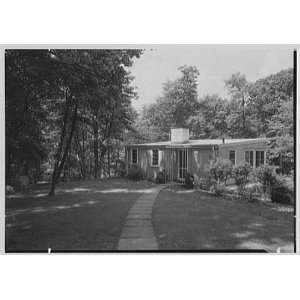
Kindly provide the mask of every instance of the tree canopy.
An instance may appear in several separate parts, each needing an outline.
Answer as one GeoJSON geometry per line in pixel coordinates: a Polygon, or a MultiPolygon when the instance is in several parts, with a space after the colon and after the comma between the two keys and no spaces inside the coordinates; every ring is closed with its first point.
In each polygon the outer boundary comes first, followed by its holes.
{"type": "Polygon", "coordinates": [[[92,172],[95,177],[99,177],[100,169],[104,165],[103,158],[109,148],[110,143],[122,140],[124,131],[132,126],[132,115],[131,99],[137,96],[131,84],[132,78],[129,71],[134,59],[141,55],[141,50],[129,49],[82,50],[46,49],[44,50],[7,50],[5,54],[6,62],[5,66],[6,78],[5,84],[6,90],[6,179],[9,184],[16,176],[24,174],[38,179],[42,167],[50,170],[52,174],[52,186],[50,194],[54,193],[55,183],[66,173],[74,172],[81,177],[90,176],[92,172]]]}
{"type": "Polygon", "coordinates": [[[132,85],[133,78],[130,73],[130,68],[135,60],[142,54],[141,50],[129,49],[77,50],[73,49],[44,49],[40,50],[6,50],[5,55],[6,162],[6,183],[13,184],[20,175],[28,175],[33,182],[47,175],[52,183],[50,195],[54,194],[56,182],[65,178],[101,178],[105,176],[118,175],[124,168],[124,143],[169,140],[171,127],[188,127],[193,138],[220,138],[224,137],[241,138],[266,136],[272,138],[270,158],[291,168],[293,160],[293,69],[288,69],[250,83],[242,73],[235,73],[223,83],[228,91],[228,97],[224,98],[214,95],[198,96],[198,82],[199,70],[193,66],[182,66],[178,68],[179,74],[177,79],[165,82],[162,87],[162,93],[153,104],[145,107],[139,115],[133,108],[130,101],[138,96],[132,85]]]}
{"type": "MultiPolygon", "coordinates": [[[[178,79],[166,82],[163,86],[162,95],[152,104],[144,108],[135,126],[139,129],[145,141],[165,140],[169,138],[170,128],[175,127],[188,127],[192,138],[244,138],[269,137],[274,139],[271,149],[270,158],[282,159],[291,162],[293,154],[293,69],[288,69],[250,83],[243,74],[239,73],[232,74],[224,83],[228,93],[228,98],[222,98],[217,95],[206,95],[200,98],[197,93],[198,87],[197,83],[199,72],[195,67],[184,66],[180,68],[181,75],[178,79]]],[[[136,140],[141,142],[141,137],[137,135],[136,140]]]]}

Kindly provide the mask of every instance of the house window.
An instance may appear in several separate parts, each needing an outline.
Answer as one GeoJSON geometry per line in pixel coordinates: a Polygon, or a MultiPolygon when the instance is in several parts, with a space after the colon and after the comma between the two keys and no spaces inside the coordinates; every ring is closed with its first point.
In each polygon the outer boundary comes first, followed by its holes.
{"type": "Polygon", "coordinates": [[[253,167],[253,162],[254,164],[253,157],[253,153],[254,155],[253,151],[245,151],[245,162],[249,164],[249,165],[253,167]]]}
{"type": "Polygon", "coordinates": [[[235,166],[236,155],[236,151],[234,150],[230,150],[229,153],[229,159],[235,166]]]}
{"type": "Polygon", "coordinates": [[[258,167],[262,165],[264,165],[265,157],[265,152],[263,151],[256,151],[256,167],[258,167]]]}
{"type": "Polygon", "coordinates": [[[138,160],[138,158],[137,149],[132,149],[132,164],[137,164],[138,160]]]}
{"type": "Polygon", "coordinates": [[[153,149],[155,150],[152,150],[152,166],[158,166],[158,163],[159,153],[157,149],[153,149]]]}

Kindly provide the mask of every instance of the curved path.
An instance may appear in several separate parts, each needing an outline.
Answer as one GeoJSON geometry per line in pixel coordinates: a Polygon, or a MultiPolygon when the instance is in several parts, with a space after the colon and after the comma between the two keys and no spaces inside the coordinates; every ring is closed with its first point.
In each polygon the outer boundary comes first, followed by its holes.
{"type": "Polygon", "coordinates": [[[158,186],[151,189],[149,193],[145,193],[140,197],[138,199],[129,211],[128,215],[125,222],[118,245],[118,250],[158,250],[158,244],[154,234],[152,223],[152,208],[157,196],[161,189],[165,186],[158,186]]]}

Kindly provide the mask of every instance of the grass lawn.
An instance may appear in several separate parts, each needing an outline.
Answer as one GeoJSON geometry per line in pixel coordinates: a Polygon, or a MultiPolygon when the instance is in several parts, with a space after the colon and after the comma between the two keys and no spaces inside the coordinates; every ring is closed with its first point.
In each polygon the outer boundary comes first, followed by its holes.
{"type": "Polygon", "coordinates": [[[292,209],[286,210],[281,210],[275,207],[269,207],[261,203],[254,203],[244,202],[240,200],[228,200],[216,196],[193,190],[186,190],[174,187],[162,190],[156,200],[153,210],[153,225],[159,244],[159,249],[170,250],[201,250],[216,249],[220,250],[229,249],[261,249],[272,252],[276,252],[277,248],[280,247],[281,252],[294,252],[294,235],[293,214],[292,209]]]}
{"type": "Polygon", "coordinates": [[[57,186],[56,195],[52,197],[46,196],[49,189],[47,184],[35,186],[28,195],[16,195],[6,197],[6,251],[43,250],[50,248],[57,250],[112,250],[116,249],[121,230],[129,210],[139,196],[154,184],[145,181],[135,182],[124,179],[111,179],[98,181],[81,181],[65,183],[61,183],[57,186]]]}

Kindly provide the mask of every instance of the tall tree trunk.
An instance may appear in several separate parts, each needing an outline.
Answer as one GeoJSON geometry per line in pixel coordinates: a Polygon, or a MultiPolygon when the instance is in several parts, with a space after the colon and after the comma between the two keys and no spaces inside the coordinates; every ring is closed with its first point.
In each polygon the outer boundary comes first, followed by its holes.
{"type": "Polygon", "coordinates": [[[98,138],[98,126],[97,122],[96,122],[93,129],[94,131],[93,143],[94,157],[94,178],[97,179],[99,174],[98,175],[99,167],[99,156],[98,145],[99,147],[98,138]]]}
{"type": "MultiPolygon", "coordinates": [[[[62,136],[59,148],[58,150],[56,162],[54,168],[49,196],[51,196],[55,194],[55,186],[58,181],[59,181],[60,175],[64,167],[66,159],[68,155],[70,148],[75,129],[76,125],[78,108],[78,104],[76,100],[74,110],[70,132],[68,137],[67,138],[66,129],[67,125],[66,124],[68,121],[66,116],[65,121],[66,122],[63,126],[62,136]],[[62,154],[64,140],[66,139],[66,145],[64,150],[62,154]],[[62,158],[60,160],[61,154],[62,158]]],[[[69,107],[65,109],[69,110],[69,107]]]]}
{"type": "Polygon", "coordinates": [[[243,94],[242,105],[242,115],[243,121],[242,119],[243,125],[243,135],[245,136],[243,136],[245,139],[246,135],[245,137],[246,133],[246,121],[245,106],[245,97],[243,94]]]}
{"type": "Polygon", "coordinates": [[[51,180],[51,185],[50,190],[48,195],[50,196],[54,195],[55,191],[55,185],[56,183],[58,166],[60,161],[64,143],[67,127],[68,118],[70,109],[70,97],[68,96],[68,92],[66,89],[65,94],[66,102],[64,115],[63,118],[63,124],[61,132],[59,145],[57,151],[55,155],[55,160],[54,167],[51,180]]]}
{"type": "Polygon", "coordinates": [[[110,165],[111,161],[110,163],[111,158],[110,153],[110,146],[108,145],[107,155],[107,159],[108,163],[107,161],[108,165],[107,164],[108,168],[108,175],[110,179],[111,176],[110,169],[110,165]]]}

